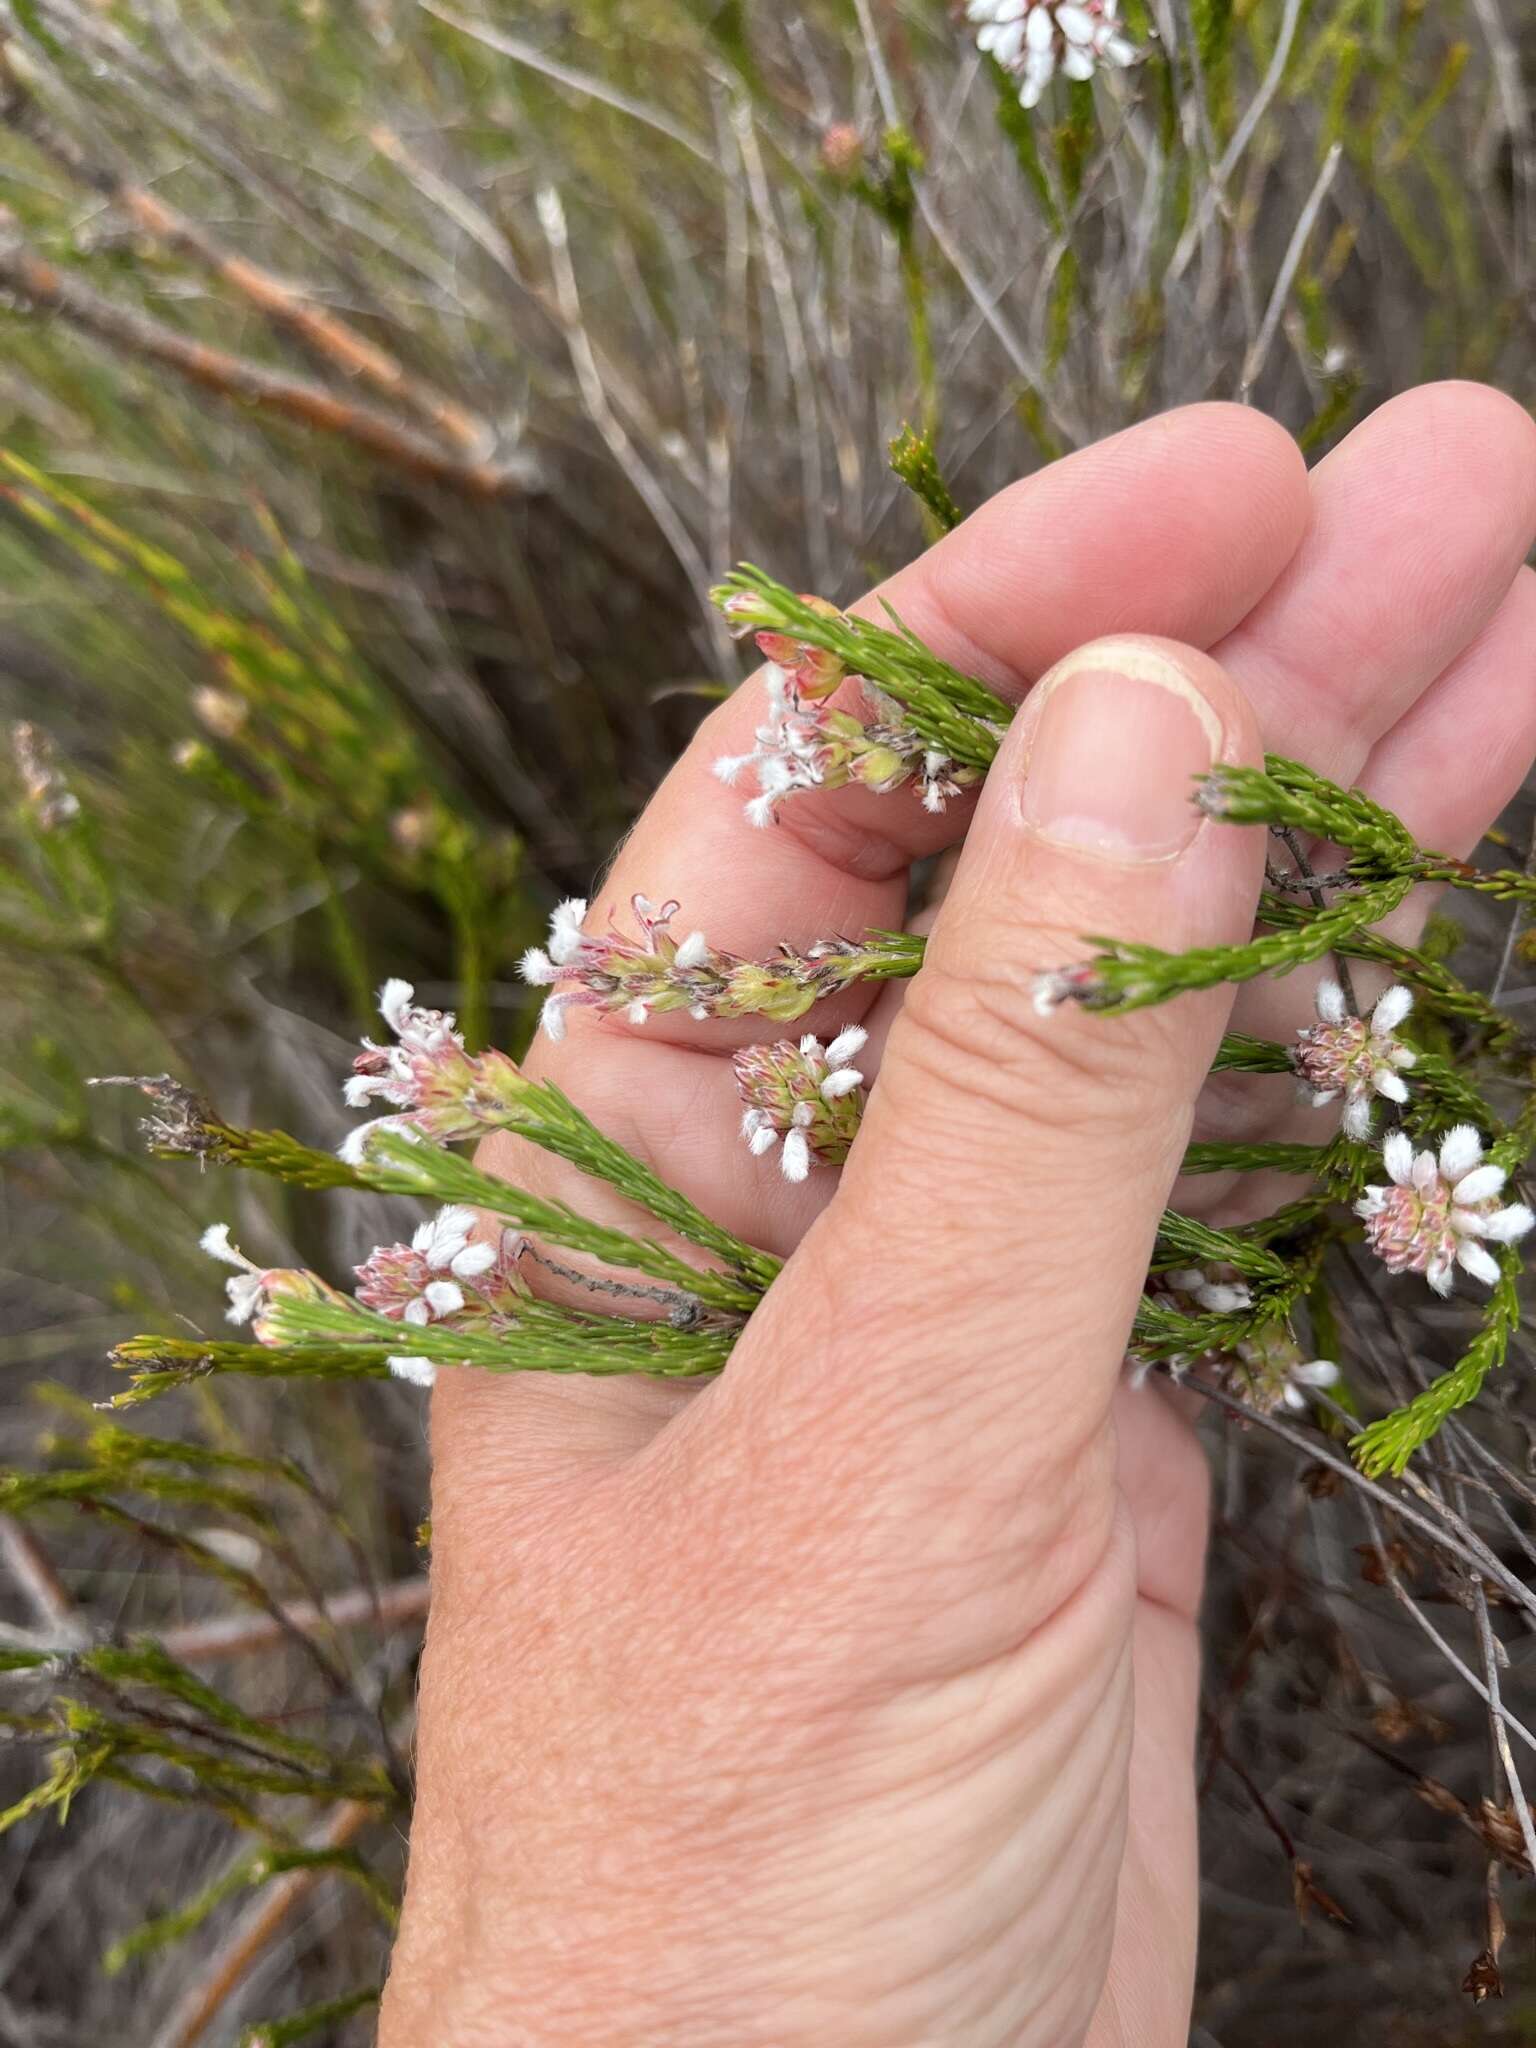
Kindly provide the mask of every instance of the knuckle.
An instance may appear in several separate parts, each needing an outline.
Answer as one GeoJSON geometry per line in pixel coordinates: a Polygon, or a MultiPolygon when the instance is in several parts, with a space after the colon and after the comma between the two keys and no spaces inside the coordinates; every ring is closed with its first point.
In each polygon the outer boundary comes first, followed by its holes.
{"type": "Polygon", "coordinates": [[[981,957],[975,967],[957,967],[940,958],[930,959],[908,992],[881,1085],[898,1074],[911,1077],[913,1085],[975,1112],[1045,1128],[1068,1126],[1079,1131],[1103,1121],[1121,1124],[1156,1087],[1174,1057],[1167,1014],[1156,1011],[1107,1020],[1073,1009],[1049,1018],[1036,1014],[1032,998],[1032,970],[1016,970],[981,957]]]}

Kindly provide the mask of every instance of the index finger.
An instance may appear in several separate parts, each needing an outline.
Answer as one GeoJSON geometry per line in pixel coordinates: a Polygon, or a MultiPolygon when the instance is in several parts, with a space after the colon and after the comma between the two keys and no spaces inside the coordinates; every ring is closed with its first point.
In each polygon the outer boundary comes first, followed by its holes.
{"type": "MultiPolygon", "coordinates": [[[[1208,403],[1161,416],[1075,454],[1005,490],[853,609],[880,618],[883,600],[942,658],[980,677],[1013,702],[1071,647],[1128,627],[1207,648],[1232,629],[1272,586],[1299,544],[1308,518],[1308,481],[1299,451],[1280,427],[1243,407],[1208,403]]],[[[678,933],[702,929],[711,945],[748,957],[903,922],[911,863],[962,838],[972,803],[962,796],[938,816],[925,811],[910,785],[881,796],[856,785],[792,796],[766,830],[747,822],[741,790],[724,787],[712,771],[717,758],[747,753],[763,715],[761,688],[754,679],[706,720],[640,820],[592,904],[589,923],[629,929],[631,896],[679,899],[678,933]]],[[[617,1019],[617,1028],[641,1053],[644,1038],[720,1050],[764,1035],[758,1020],[700,1022],[676,1012],[651,1016],[642,1035],[617,1019]]],[[[596,1030],[611,1038],[615,1019],[582,1020],[579,1049],[547,1048],[539,1062],[549,1073],[575,1072],[595,1051],[596,1030]]],[[[867,986],[838,999],[839,1022],[861,1015],[874,994],[867,986]]]]}

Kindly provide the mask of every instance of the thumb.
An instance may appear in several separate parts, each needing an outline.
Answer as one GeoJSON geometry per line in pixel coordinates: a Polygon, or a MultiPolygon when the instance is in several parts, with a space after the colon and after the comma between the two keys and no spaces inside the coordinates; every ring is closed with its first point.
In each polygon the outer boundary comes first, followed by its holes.
{"type": "Polygon", "coordinates": [[[1170,950],[1235,942],[1250,933],[1262,871],[1263,834],[1206,818],[1193,805],[1193,777],[1215,765],[1260,758],[1253,718],[1239,692],[1209,656],[1165,640],[1119,637],[1092,642],[1064,659],[1037,685],[1001,746],[919,974],[892,1029],[860,1136],[835,1198],[762,1310],[773,1317],[716,1390],[726,1410],[744,1404],[817,1447],[812,1461],[855,1480],[862,1518],[882,1493],[903,1518],[935,1499],[1013,1501],[1038,1522],[1068,1513],[1091,1472],[1102,1503],[1112,1496],[1113,1459],[1098,1450],[1158,1224],[1231,1003],[1221,988],[1122,1017],[1095,1016],[1071,1005],[1042,1017],[1032,1000],[1036,975],[1091,953],[1088,933],[1149,942],[1170,950]]]}

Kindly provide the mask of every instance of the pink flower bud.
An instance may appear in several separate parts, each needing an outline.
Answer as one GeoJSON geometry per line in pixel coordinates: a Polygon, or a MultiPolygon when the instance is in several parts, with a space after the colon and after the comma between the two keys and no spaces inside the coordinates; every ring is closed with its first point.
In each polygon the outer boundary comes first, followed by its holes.
{"type": "Polygon", "coordinates": [[[743,1104],[742,1134],[754,1156],[763,1156],[778,1144],[781,1170],[792,1182],[806,1179],[812,1160],[835,1166],[846,1159],[863,1114],[863,1076],[850,1065],[868,1038],[861,1026],[845,1028],[825,1049],[815,1036],[745,1047],[734,1055],[733,1066],[743,1104]]]}

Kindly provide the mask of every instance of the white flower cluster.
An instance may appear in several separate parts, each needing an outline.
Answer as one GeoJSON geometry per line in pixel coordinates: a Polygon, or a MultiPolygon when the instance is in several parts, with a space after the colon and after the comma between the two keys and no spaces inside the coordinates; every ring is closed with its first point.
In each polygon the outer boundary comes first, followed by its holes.
{"type": "Polygon", "coordinates": [[[529,985],[553,989],[563,978],[581,985],[549,995],[540,1014],[543,1031],[555,1043],[565,1038],[567,1007],[584,1003],[624,1014],[632,1025],[642,1026],[653,1011],[684,1008],[698,1021],[712,1014],[710,1004],[720,985],[717,957],[700,930],[691,930],[679,942],[669,930],[680,906],[675,898],[658,903],[637,892],[630,900],[642,936],[639,944],[615,933],[588,933],[583,929],[589,906],[585,899],[568,898],[554,906],[546,947],[529,947],[520,958],[520,974],[529,985]]]}
{"type": "Polygon", "coordinates": [[[744,1108],[741,1131],[753,1156],[762,1156],[781,1143],[779,1162],[784,1177],[794,1183],[806,1180],[813,1160],[836,1166],[846,1158],[861,1119],[863,1076],[852,1064],[868,1038],[862,1026],[846,1027],[824,1048],[815,1035],[744,1048],[734,1056],[733,1065],[744,1108]]]}
{"type": "Polygon", "coordinates": [[[1419,1272],[1437,1294],[1450,1295],[1456,1266],[1490,1287],[1500,1279],[1500,1268],[1485,1245],[1517,1243],[1536,1226],[1536,1214],[1523,1203],[1502,1203],[1507,1176],[1503,1168],[1485,1161],[1481,1136],[1469,1125],[1458,1125],[1445,1135],[1438,1150],[1415,1150],[1409,1135],[1399,1129],[1388,1137],[1382,1149],[1389,1185],[1368,1185],[1356,1206],[1371,1247],[1392,1272],[1419,1272]]]}
{"type": "MultiPolygon", "coordinates": [[[[1322,1359],[1305,1360],[1287,1323],[1276,1319],[1235,1342],[1229,1356],[1237,1363],[1245,1391],[1256,1407],[1267,1414],[1280,1405],[1297,1412],[1306,1411],[1311,1393],[1333,1386],[1341,1376],[1336,1363],[1322,1359]]],[[[1253,1307],[1252,1291],[1241,1279],[1214,1277],[1199,1267],[1169,1270],[1157,1276],[1156,1286],[1172,1296],[1177,1308],[1224,1315],[1244,1313],[1253,1307]]],[[[1184,1354],[1167,1361],[1171,1377],[1180,1381],[1195,1362],[1184,1354]]],[[[1149,1368],[1143,1364],[1133,1375],[1133,1384],[1141,1384],[1149,1368]]]]}
{"type": "Polygon", "coordinates": [[[1390,986],[1379,998],[1367,1022],[1351,1014],[1341,984],[1326,978],[1316,992],[1317,1023],[1300,1031],[1291,1055],[1302,1097],[1318,1108],[1344,1095],[1343,1127],[1347,1135],[1360,1141],[1370,1136],[1374,1097],[1379,1096],[1401,1106],[1410,1095],[1402,1074],[1415,1066],[1417,1053],[1396,1035],[1413,1007],[1412,991],[1401,985],[1390,986]]]}
{"type": "MultiPolygon", "coordinates": [[[[363,1305],[395,1321],[420,1329],[462,1315],[468,1307],[482,1311],[512,1282],[523,1241],[505,1231],[496,1243],[473,1238],[478,1214],[464,1205],[449,1205],[419,1226],[408,1245],[379,1246],[357,1270],[357,1298],[363,1305]]],[[[436,1374],[432,1359],[407,1353],[388,1357],[390,1372],[417,1385],[431,1386],[436,1374]]]]}
{"type": "Polygon", "coordinates": [[[1058,70],[1068,79],[1086,81],[1100,65],[1124,67],[1136,62],[1137,49],[1119,33],[1118,0],[1032,0],[970,0],[966,17],[976,28],[976,46],[1018,79],[1020,103],[1027,109],[1035,107],[1058,70]]]}
{"type": "Polygon", "coordinates": [[[239,1325],[249,1322],[258,1314],[264,1298],[266,1270],[255,1264],[233,1243],[229,1225],[219,1222],[204,1230],[200,1239],[201,1249],[210,1256],[238,1270],[225,1283],[228,1304],[226,1315],[229,1322],[239,1325]]]}

